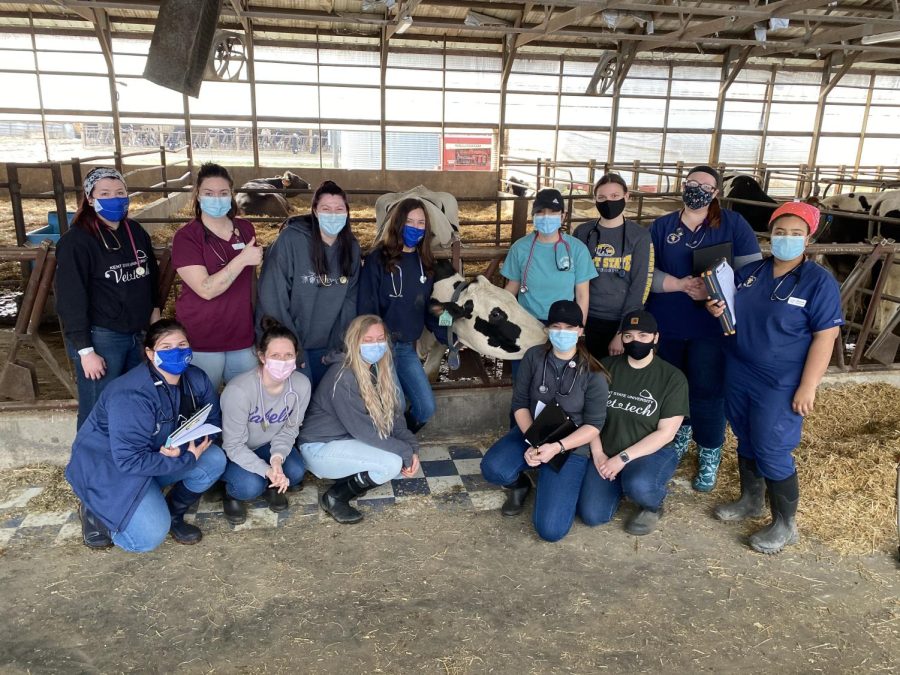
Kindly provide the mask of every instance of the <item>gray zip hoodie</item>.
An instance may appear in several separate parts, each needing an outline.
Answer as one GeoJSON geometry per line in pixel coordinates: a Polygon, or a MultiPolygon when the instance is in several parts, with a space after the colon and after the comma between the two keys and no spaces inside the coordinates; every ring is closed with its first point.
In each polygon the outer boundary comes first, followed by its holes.
{"type": "Polygon", "coordinates": [[[354,238],[352,256],[352,274],[341,283],[342,276],[338,244],[326,247],[327,285],[316,275],[313,264],[311,246],[312,234],[312,215],[290,218],[276,240],[268,249],[259,282],[256,315],[257,331],[263,316],[270,316],[292,330],[299,338],[298,363],[303,361],[304,349],[340,349],[344,332],[347,326],[356,315],[356,310],[360,269],[360,247],[354,238]]]}

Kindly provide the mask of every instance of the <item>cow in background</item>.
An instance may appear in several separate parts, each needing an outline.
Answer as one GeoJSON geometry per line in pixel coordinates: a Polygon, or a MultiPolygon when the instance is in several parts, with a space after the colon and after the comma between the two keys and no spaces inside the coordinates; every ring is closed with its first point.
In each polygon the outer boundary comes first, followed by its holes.
{"type": "Polygon", "coordinates": [[[512,177],[508,179],[507,184],[506,191],[518,197],[524,197],[527,195],[528,187],[525,182],[517,177],[512,177]]]}
{"type": "Polygon", "coordinates": [[[737,203],[728,204],[728,208],[742,215],[756,232],[767,232],[769,220],[778,203],[764,191],[757,180],[750,175],[738,174],[724,177],[722,191],[722,197],[770,203],[771,207],[759,205],[752,205],[737,203]]]}
{"type": "Polygon", "coordinates": [[[298,195],[303,191],[309,189],[309,183],[290,171],[286,171],[283,175],[270,178],[255,179],[244,183],[235,195],[235,199],[242,214],[247,215],[271,216],[287,218],[291,210],[286,197],[298,195]],[[273,188],[279,189],[281,193],[249,194],[241,190],[269,190],[273,188]]]}

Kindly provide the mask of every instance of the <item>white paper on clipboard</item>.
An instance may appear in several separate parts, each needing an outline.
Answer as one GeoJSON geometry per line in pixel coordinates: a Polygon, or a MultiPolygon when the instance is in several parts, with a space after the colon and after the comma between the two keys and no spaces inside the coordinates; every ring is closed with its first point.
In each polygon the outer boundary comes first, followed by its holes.
{"type": "Polygon", "coordinates": [[[534,418],[536,419],[540,414],[546,406],[545,402],[539,401],[536,404],[534,418]]]}
{"type": "Polygon", "coordinates": [[[730,318],[732,326],[736,326],[736,317],[734,311],[734,307],[736,288],[734,281],[734,271],[727,261],[722,260],[712,271],[718,287],[721,289],[722,297],[726,304],[726,310],[730,318]]]}

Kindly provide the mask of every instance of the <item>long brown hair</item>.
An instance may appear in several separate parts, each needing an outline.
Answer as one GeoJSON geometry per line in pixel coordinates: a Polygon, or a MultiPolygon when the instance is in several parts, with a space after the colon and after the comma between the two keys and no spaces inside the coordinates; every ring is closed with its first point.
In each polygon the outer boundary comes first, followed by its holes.
{"type": "Polygon", "coordinates": [[[325,276],[328,272],[325,254],[325,246],[322,240],[316,212],[321,197],[326,194],[338,196],[343,199],[347,212],[347,223],[336,238],[336,243],[339,248],[341,264],[341,274],[348,278],[352,275],[353,257],[353,243],[355,239],[350,226],[350,212],[348,196],[342,188],[332,181],[326,179],[317,188],[313,195],[311,203],[311,220],[312,226],[311,249],[311,257],[314,269],[317,275],[321,277],[325,276]]]}
{"type": "MultiPolygon", "coordinates": [[[[611,376],[607,369],[592,355],[588,349],[583,334],[577,342],[575,359],[576,365],[579,371],[585,369],[592,373],[601,372],[609,383],[611,380],[611,376]]],[[[548,341],[545,345],[546,352],[549,353],[552,349],[552,344],[548,341]]]]}
{"type": "Polygon", "coordinates": [[[403,243],[402,231],[411,212],[417,209],[421,209],[425,216],[425,232],[424,236],[417,246],[423,269],[426,274],[430,276],[433,272],[434,264],[434,258],[431,246],[432,233],[430,219],[424,203],[418,199],[408,197],[396,205],[391,212],[390,219],[382,240],[382,258],[385,271],[392,272],[397,269],[402,255],[403,243]]]}

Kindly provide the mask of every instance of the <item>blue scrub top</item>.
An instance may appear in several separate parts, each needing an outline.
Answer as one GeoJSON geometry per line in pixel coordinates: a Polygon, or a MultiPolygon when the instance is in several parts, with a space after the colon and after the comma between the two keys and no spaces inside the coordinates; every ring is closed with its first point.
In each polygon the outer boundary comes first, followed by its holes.
{"type": "Polygon", "coordinates": [[[737,272],[736,279],[739,284],[735,300],[736,332],[729,340],[728,357],[736,359],[752,373],[771,386],[796,388],[800,382],[813,333],[843,325],[839,286],[831,274],[816,263],[808,260],[791,272],[778,278],[773,276],[773,259],[749,263],[737,272]],[[785,300],[773,299],[774,295],[785,300]]]}
{"type": "MultiPolygon", "coordinates": [[[[719,228],[712,229],[704,224],[693,233],[681,223],[681,211],[669,213],[655,220],[651,226],[651,237],[654,247],[656,268],[677,278],[689,277],[693,272],[693,246],[699,249],[728,242],[732,242],[732,251],[734,259],[761,253],[754,231],[743,217],[735,212],[722,209],[719,228]]],[[[672,339],[689,339],[722,336],[722,331],[719,322],[706,311],[704,304],[695,302],[684,292],[650,293],[646,308],[657,318],[661,337],[672,339]]]]}
{"type": "Polygon", "coordinates": [[[583,242],[567,234],[562,234],[562,242],[546,243],[535,241],[537,233],[520,238],[512,245],[504,261],[501,272],[503,276],[512,281],[527,282],[527,291],[519,290],[518,300],[521,306],[540,321],[547,321],[550,305],[559,300],[575,300],[575,285],[588,281],[598,276],[587,247],[583,242]],[[527,279],[523,279],[527,268],[527,279]]]}

